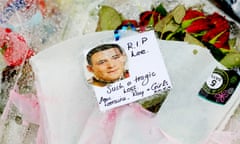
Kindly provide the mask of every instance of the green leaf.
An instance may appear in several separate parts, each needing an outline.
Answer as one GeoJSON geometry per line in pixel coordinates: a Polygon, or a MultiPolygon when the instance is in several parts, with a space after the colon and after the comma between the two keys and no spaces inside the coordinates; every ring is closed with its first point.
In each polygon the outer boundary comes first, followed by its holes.
{"type": "Polygon", "coordinates": [[[171,21],[165,26],[164,31],[165,32],[174,32],[178,30],[179,27],[180,26],[173,21],[171,21]]]}
{"type": "Polygon", "coordinates": [[[167,97],[168,93],[169,92],[164,92],[162,93],[153,95],[150,97],[146,98],[142,100],[139,100],[138,103],[139,103],[146,109],[154,113],[157,113],[167,97]]]}
{"type": "Polygon", "coordinates": [[[149,26],[153,26],[154,25],[154,21],[153,14],[150,18],[148,25],[149,26]]]}
{"type": "Polygon", "coordinates": [[[121,25],[122,21],[122,18],[120,13],[119,13],[113,8],[112,7],[103,5],[100,10],[98,16],[99,14],[98,26],[96,31],[110,30],[114,30],[115,29],[120,25],[121,25]]]}
{"type": "Polygon", "coordinates": [[[209,41],[209,43],[214,44],[215,44],[218,38],[223,34],[224,34],[225,31],[223,31],[221,32],[214,37],[209,41]]]}
{"type": "Polygon", "coordinates": [[[205,47],[203,43],[196,38],[190,34],[186,33],[185,38],[184,36],[184,41],[188,42],[189,44],[193,44],[198,45],[202,47],[205,47]]]}
{"type": "Polygon", "coordinates": [[[167,11],[162,4],[161,4],[157,6],[155,10],[157,12],[161,14],[161,16],[166,16],[168,12],[167,11]]]}
{"type": "Polygon", "coordinates": [[[9,46],[5,43],[0,49],[0,53],[3,54],[4,54],[4,53],[8,47],[9,46]]]}
{"type": "Polygon", "coordinates": [[[164,29],[169,22],[170,24],[171,19],[172,21],[173,16],[169,14],[157,22],[154,28],[155,31],[159,32],[163,32],[164,30],[164,29]]]}
{"type": "Polygon", "coordinates": [[[229,45],[231,50],[235,48],[234,47],[236,44],[236,38],[231,38],[233,39],[229,39],[228,42],[229,45]]]}
{"type": "Polygon", "coordinates": [[[182,28],[184,28],[184,29],[191,25],[192,22],[198,20],[199,19],[206,18],[204,17],[201,16],[187,20],[184,20],[181,24],[182,28]]]}
{"type": "Polygon", "coordinates": [[[176,23],[179,24],[181,23],[184,16],[185,16],[186,12],[184,5],[179,5],[171,12],[176,23]]]}
{"type": "Polygon", "coordinates": [[[237,37],[233,38],[232,38],[228,40],[228,43],[230,47],[230,50],[228,51],[233,52],[240,52],[240,42],[239,44],[240,40],[239,42],[240,39],[237,37]]]}
{"type": "Polygon", "coordinates": [[[217,48],[213,45],[207,42],[203,42],[203,43],[210,51],[214,58],[218,61],[220,61],[225,57],[226,53],[224,53],[219,49],[217,48]]]}
{"type": "Polygon", "coordinates": [[[237,53],[230,53],[226,54],[226,56],[219,62],[228,68],[230,69],[233,68],[240,67],[240,53],[239,52],[237,53]]]}

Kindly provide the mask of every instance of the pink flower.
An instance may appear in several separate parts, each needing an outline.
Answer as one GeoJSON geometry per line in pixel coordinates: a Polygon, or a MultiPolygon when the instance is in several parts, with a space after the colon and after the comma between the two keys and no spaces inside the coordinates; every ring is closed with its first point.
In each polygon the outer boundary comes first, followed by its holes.
{"type": "Polygon", "coordinates": [[[24,60],[30,58],[33,54],[34,56],[34,51],[28,47],[28,46],[24,38],[24,37],[17,33],[11,31],[11,29],[5,28],[0,28],[0,49],[8,66],[17,66],[21,65],[24,61],[24,60]]]}

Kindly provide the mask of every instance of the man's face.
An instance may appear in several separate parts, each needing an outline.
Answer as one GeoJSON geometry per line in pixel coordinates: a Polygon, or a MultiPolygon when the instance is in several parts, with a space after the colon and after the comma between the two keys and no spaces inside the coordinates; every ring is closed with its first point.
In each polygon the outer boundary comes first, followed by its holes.
{"type": "Polygon", "coordinates": [[[122,76],[124,72],[124,68],[126,60],[126,56],[122,54],[121,53],[117,48],[113,48],[105,50],[96,53],[92,55],[91,59],[92,61],[92,65],[88,65],[88,70],[94,74],[96,78],[107,81],[113,81],[117,80],[122,76]]]}

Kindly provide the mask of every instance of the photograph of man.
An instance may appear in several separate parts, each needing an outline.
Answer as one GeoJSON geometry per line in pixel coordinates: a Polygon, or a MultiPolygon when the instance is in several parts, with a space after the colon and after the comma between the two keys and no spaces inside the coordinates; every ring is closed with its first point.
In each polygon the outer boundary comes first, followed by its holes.
{"type": "Polygon", "coordinates": [[[128,69],[126,71],[125,67],[127,59],[126,55],[120,46],[116,44],[104,44],[96,47],[89,51],[86,57],[87,59],[87,70],[93,74],[93,77],[88,80],[89,83],[93,85],[103,87],[107,85],[123,79],[129,77],[128,69]]]}

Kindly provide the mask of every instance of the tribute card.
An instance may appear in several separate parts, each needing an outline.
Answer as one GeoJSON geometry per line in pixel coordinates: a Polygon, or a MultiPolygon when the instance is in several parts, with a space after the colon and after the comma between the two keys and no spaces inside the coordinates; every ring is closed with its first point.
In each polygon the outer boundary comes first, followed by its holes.
{"type": "Polygon", "coordinates": [[[86,63],[86,67],[89,77],[87,77],[89,86],[92,86],[99,105],[101,111],[104,111],[126,104],[166,91],[170,90],[172,87],[168,73],[161,53],[159,47],[159,45],[156,39],[154,31],[149,31],[143,33],[137,34],[122,38],[118,41],[114,41],[109,43],[104,43],[92,48],[85,54],[87,62],[86,63]]]}

